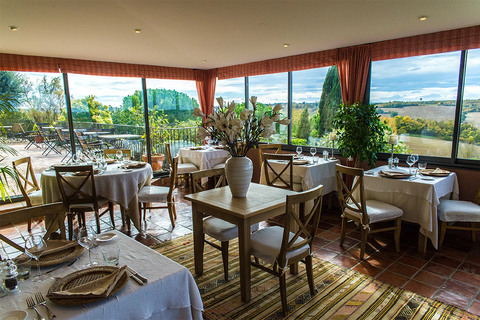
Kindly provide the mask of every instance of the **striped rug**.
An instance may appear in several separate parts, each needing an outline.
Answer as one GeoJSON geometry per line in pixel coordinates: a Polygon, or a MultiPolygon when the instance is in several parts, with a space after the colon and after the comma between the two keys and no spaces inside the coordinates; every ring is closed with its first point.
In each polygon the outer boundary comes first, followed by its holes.
{"type": "Polygon", "coordinates": [[[289,311],[286,317],[282,310],[279,291],[278,278],[256,268],[252,267],[252,300],[248,303],[243,303],[240,298],[238,253],[238,244],[235,240],[230,243],[229,270],[229,282],[224,281],[222,261],[220,251],[205,245],[204,264],[204,274],[199,277],[194,274],[194,263],[192,234],[157,246],[155,250],[188,268],[194,276],[200,291],[205,308],[204,319],[347,319],[397,319],[401,320],[420,319],[480,319],[479,317],[460,309],[378,281],[370,277],[319,259],[314,259],[314,277],[317,293],[311,298],[303,263],[299,264],[299,274],[291,276],[287,273],[287,296],[289,311]]]}

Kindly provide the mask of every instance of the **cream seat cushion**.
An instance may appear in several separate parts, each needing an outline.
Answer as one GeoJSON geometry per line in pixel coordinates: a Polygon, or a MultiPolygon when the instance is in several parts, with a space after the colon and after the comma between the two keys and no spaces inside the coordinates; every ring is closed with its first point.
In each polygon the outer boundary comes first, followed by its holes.
{"type": "Polygon", "coordinates": [[[438,216],[441,221],[450,222],[458,221],[459,222],[480,222],[480,206],[472,202],[455,200],[441,200],[439,205],[437,209],[438,216]]]}
{"type": "Polygon", "coordinates": [[[158,186],[143,186],[139,192],[138,195],[138,201],[142,203],[161,202],[166,202],[170,187],[158,186]]]}
{"type": "MultiPolygon", "coordinates": [[[[229,241],[238,237],[238,229],[236,225],[226,221],[219,218],[209,216],[203,221],[203,225],[204,233],[220,241],[229,241]]],[[[255,224],[250,227],[251,232],[258,230],[260,224],[255,224]]]]}
{"type": "Polygon", "coordinates": [[[32,206],[40,205],[43,204],[42,191],[43,190],[38,190],[36,191],[31,192],[33,193],[28,194],[28,196],[30,199],[32,206]]]}
{"type": "Polygon", "coordinates": [[[184,174],[193,172],[198,171],[198,170],[197,166],[192,163],[179,163],[178,165],[177,174],[184,174]]]}
{"type": "MultiPolygon", "coordinates": [[[[251,235],[251,253],[252,255],[268,262],[271,264],[275,263],[281,249],[284,228],[277,226],[272,226],[260,230],[256,232],[251,235]]],[[[309,250],[310,246],[307,244],[296,250],[287,253],[286,257],[287,265],[289,259],[294,257],[309,250]]],[[[290,233],[289,239],[293,238],[295,233],[290,233]]],[[[296,244],[304,239],[298,238],[295,242],[296,244]]]]}
{"type": "MultiPolygon", "coordinates": [[[[366,211],[370,219],[370,223],[373,223],[392,219],[400,217],[403,215],[403,211],[399,208],[384,202],[379,201],[375,200],[366,200],[366,211]]],[[[345,212],[351,215],[361,218],[361,213],[357,213],[347,208],[346,207],[345,212]]]]}

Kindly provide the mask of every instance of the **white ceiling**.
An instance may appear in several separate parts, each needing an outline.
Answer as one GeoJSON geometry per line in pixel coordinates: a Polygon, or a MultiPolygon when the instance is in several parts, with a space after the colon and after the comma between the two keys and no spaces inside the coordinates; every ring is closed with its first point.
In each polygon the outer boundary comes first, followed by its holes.
{"type": "Polygon", "coordinates": [[[188,1],[174,0],[0,0],[0,52],[153,65],[207,69],[360,44],[469,26],[480,25],[480,0],[327,0],[307,1],[297,0],[285,1],[269,0],[259,1],[219,0],[215,1],[193,0],[188,1]],[[420,15],[430,16],[427,21],[418,21],[420,15]],[[8,29],[13,25],[20,28],[14,33],[8,29]],[[142,28],[140,35],[133,32],[135,28],[142,28]],[[283,47],[284,42],[290,44],[288,48],[283,47]]]}

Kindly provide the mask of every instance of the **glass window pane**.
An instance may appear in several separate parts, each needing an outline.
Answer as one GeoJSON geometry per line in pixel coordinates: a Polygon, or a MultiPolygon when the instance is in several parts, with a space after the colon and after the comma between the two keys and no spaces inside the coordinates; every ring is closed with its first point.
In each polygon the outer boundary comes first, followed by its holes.
{"type": "MultiPolygon", "coordinates": [[[[50,73],[36,73],[0,71],[0,95],[5,96],[14,96],[18,102],[12,112],[0,110],[0,123],[4,126],[0,134],[5,144],[15,150],[16,154],[12,154],[4,150],[0,151],[0,155],[5,157],[0,163],[1,167],[12,165],[12,160],[30,156],[34,172],[38,176],[37,183],[40,184],[39,176],[42,171],[48,168],[51,164],[60,162],[68,153],[68,144],[59,141],[55,128],[62,129],[68,131],[68,127],[63,121],[65,114],[65,102],[62,75],[50,73]]],[[[7,191],[10,196],[21,195],[20,190],[13,179],[7,177],[8,185],[11,190],[7,191]]],[[[25,166],[21,166],[20,171],[25,174],[25,166]]]]}
{"type": "Polygon", "coordinates": [[[196,145],[196,135],[197,119],[193,115],[193,109],[199,107],[197,90],[195,81],[155,79],[147,79],[150,133],[153,153],[164,153],[164,143],[169,141],[172,155],[176,155],[181,147],[196,145]]]}
{"type": "Polygon", "coordinates": [[[465,83],[461,121],[460,140],[458,152],[458,157],[466,159],[480,159],[480,76],[480,49],[468,50],[466,69],[465,83]]]}
{"type": "MultiPolygon", "coordinates": [[[[243,104],[244,106],[245,100],[245,78],[241,77],[243,78],[239,78],[220,80],[217,79],[216,85],[215,96],[216,98],[221,97],[223,98],[225,102],[229,102],[233,101],[237,104],[243,104]]],[[[216,105],[216,100],[214,104],[216,105]]]]}
{"type": "Polygon", "coordinates": [[[77,149],[81,150],[85,157],[91,157],[96,154],[103,153],[103,149],[130,149],[132,160],[146,160],[145,151],[145,130],[141,78],[126,78],[68,74],[69,80],[74,128],[76,135],[77,149]]]}
{"type": "MultiPolygon", "coordinates": [[[[279,103],[282,107],[282,114],[285,116],[289,115],[287,111],[288,105],[288,73],[279,73],[273,74],[249,77],[249,92],[251,96],[257,96],[257,113],[260,114],[272,110],[275,105],[279,103]]],[[[288,126],[274,123],[276,133],[269,140],[269,142],[284,143],[288,143],[288,126]]]]}
{"type": "Polygon", "coordinates": [[[371,89],[371,102],[378,106],[378,111],[394,132],[399,135],[400,144],[396,146],[396,152],[403,153],[416,153],[420,155],[444,157],[450,157],[451,153],[460,60],[460,52],[449,52],[440,54],[421,56],[390,60],[372,62],[371,89]]]}
{"type": "Polygon", "coordinates": [[[321,68],[292,72],[293,84],[292,128],[292,145],[308,145],[315,146],[330,147],[328,136],[331,131],[333,118],[338,107],[342,102],[340,86],[337,68],[335,66],[328,68],[321,68]]]}

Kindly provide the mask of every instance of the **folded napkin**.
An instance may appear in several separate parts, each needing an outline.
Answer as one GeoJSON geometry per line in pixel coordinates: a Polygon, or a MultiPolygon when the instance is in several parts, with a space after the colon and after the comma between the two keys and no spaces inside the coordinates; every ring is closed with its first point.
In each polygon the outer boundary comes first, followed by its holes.
{"type": "Polygon", "coordinates": [[[407,177],[411,176],[411,174],[401,171],[380,171],[379,174],[385,177],[396,178],[400,178],[407,177]]]}
{"type": "Polygon", "coordinates": [[[130,162],[132,163],[128,163],[122,166],[123,169],[130,169],[141,168],[147,165],[146,164],[145,162],[130,162]]]}
{"type": "MultiPolygon", "coordinates": [[[[89,171],[78,171],[73,173],[72,174],[72,175],[77,176],[86,176],[91,172],[89,171]]],[[[101,171],[102,170],[96,169],[93,171],[94,175],[100,173],[101,171]]]]}
{"type": "Polygon", "coordinates": [[[49,166],[51,167],[49,168],[54,169],[55,167],[64,166],[68,165],[69,164],[61,163],[55,163],[49,166]]]}
{"type": "Polygon", "coordinates": [[[437,169],[426,169],[419,172],[424,175],[439,176],[446,176],[450,174],[451,172],[447,170],[444,170],[440,168],[435,168],[437,169]]]}
{"type": "Polygon", "coordinates": [[[451,172],[449,171],[438,168],[437,168],[430,173],[435,174],[448,174],[451,172]]]}
{"type": "Polygon", "coordinates": [[[126,271],[127,266],[123,266],[115,271],[109,275],[98,279],[73,288],[67,290],[55,291],[48,293],[47,297],[52,298],[87,298],[108,297],[118,282],[126,271]]]}
{"type": "Polygon", "coordinates": [[[293,160],[293,164],[296,165],[301,165],[309,163],[309,161],[305,159],[303,160],[293,160]]]}
{"type": "Polygon", "coordinates": [[[205,148],[201,147],[191,147],[188,149],[193,150],[201,150],[205,148]]]}
{"type": "Polygon", "coordinates": [[[44,251],[42,255],[47,255],[63,251],[76,246],[79,244],[75,241],[59,240],[55,240],[53,241],[47,241],[47,247],[45,251],[44,251]]]}
{"type": "Polygon", "coordinates": [[[108,158],[107,160],[106,158],[106,163],[108,164],[112,164],[118,161],[116,160],[118,159],[112,159],[108,158]]]}

